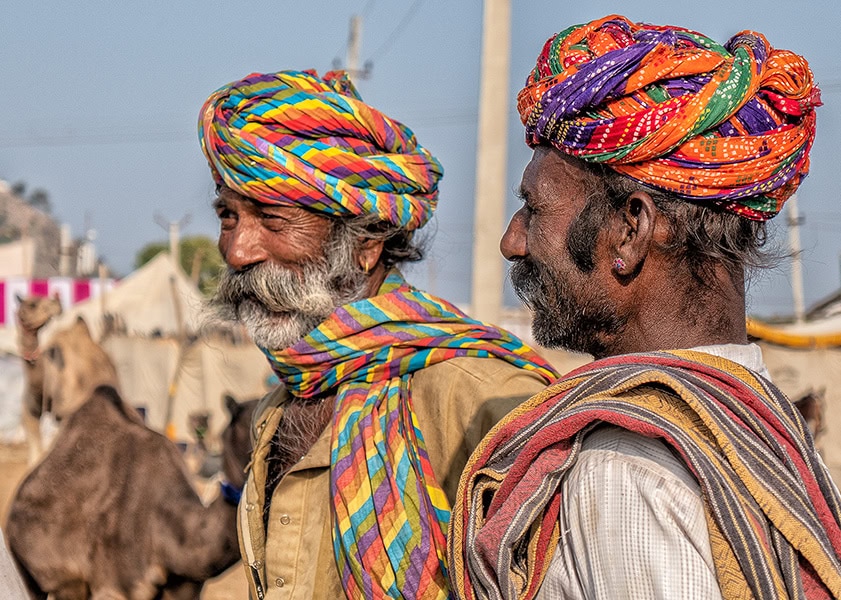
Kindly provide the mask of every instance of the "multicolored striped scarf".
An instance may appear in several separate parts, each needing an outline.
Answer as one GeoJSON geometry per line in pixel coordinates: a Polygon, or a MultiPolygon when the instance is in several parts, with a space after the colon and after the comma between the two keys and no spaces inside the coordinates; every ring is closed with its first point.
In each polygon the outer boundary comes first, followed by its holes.
{"type": "Polygon", "coordinates": [[[806,424],[788,399],[771,383],[730,361],[690,350],[659,353],[619,356],[592,363],[572,372],[513,411],[492,430],[474,452],[461,479],[450,532],[449,551],[453,591],[458,598],[533,598],[539,589],[559,539],[560,484],[567,469],[574,463],[584,435],[597,422],[610,423],[649,437],[658,437],[675,449],[698,480],[702,490],[717,577],[724,598],[841,598],[841,498],[818,456],[806,424]]]}
{"type": "Polygon", "coordinates": [[[331,455],[331,494],[333,499],[334,545],[337,563],[347,598],[448,598],[445,538],[450,515],[449,504],[431,469],[420,425],[413,414],[411,387],[413,372],[455,357],[483,357],[500,359],[539,374],[548,381],[558,376],[552,367],[514,335],[470,318],[448,302],[410,287],[396,270],[391,272],[376,296],[338,307],[331,316],[301,341],[285,351],[267,352],[276,372],[293,395],[306,398],[336,392],[331,455]]]}
{"type": "Polygon", "coordinates": [[[269,74],[255,73],[221,88],[212,94],[203,105],[199,119],[199,140],[216,181],[245,196],[264,203],[303,207],[330,215],[347,216],[375,214],[382,220],[410,230],[421,227],[431,216],[437,203],[438,181],[444,172],[438,160],[419,144],[409,128],[364,103],[344,71],[329,72],[322,79],[313,71],[283,71],[269,74]]]}
{"type": "Polygon", "coordinates": [[[622,16],[615,15],[568,28],[547,41],[517,101],[529,146],[545,143],[585,161],[603,163],[628,177],[697,202],[709,201],[750,219],[765,220],[776,215],[809,171],[809,151],[815,136],[815,107],[822,103],[806,59],[794,53],[772,48],[762,34],[744,30],[722,45],[699,33],[677,27],[634,23],[622,16]]]}

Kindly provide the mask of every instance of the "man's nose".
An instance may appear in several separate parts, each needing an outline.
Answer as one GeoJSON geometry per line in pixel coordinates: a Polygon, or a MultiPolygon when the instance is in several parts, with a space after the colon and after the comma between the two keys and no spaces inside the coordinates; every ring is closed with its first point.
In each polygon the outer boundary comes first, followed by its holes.
{"type": "Polygon", "coordinates": [[[500,243],[500,251],[507,260],[513,260],[527,256],[528,252],[526,236],[526,230],[524,224],[524,217],[522,208],[513,215],[503,236],[500,243]]]}
{"type": "Polygon", "coordinates": [[[252,227],[241,221],[231,232],[223,232],[219,242],[220,251],[227,265],[234,270],[242,271],[268,260],[266,247],[259,228],[252,227]]]}

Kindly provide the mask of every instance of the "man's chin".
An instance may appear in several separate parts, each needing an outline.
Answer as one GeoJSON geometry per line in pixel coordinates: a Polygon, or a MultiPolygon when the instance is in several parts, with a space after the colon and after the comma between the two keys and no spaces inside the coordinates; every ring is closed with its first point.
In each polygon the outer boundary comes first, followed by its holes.
{"type": "Polygon", "coordinates": [[[240,319],[254,343],[261,347],[273,350],[285,349],[293,345],[302,339],[320,323],[320,319],[305,316],[293,313],[270,313],[259,318],[249,317],[240,319]]]}
{"type": "Polygon", "coordinates": [[[296,311],[288,311],[274,312],[268,310],[257,302],[246,300],[236,305],[225,303],[211,303],[210,309],[212,317],[217,320],[243,326],[253,342],[260,347],[275,350],[287,348],[298,342],[320,323],[322,319],[314,316],[306,315],[296,311]]]}
{"type": "Polygon", "coordinates": [[[565,350],[575,352],[579,352],[582,350],[571,347],[573,342],[567,332],[558,327],[555,322],[548,322],[534,313],[532,325],[532,336],[537,344],[543,347],[552,349],[565,350]]]}

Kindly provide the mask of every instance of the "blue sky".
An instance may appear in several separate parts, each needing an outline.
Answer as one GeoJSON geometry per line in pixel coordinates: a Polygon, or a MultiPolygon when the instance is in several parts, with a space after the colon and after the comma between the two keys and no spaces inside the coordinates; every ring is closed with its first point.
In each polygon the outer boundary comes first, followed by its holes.
{"type": "MultiPolygon", "coordinates": [[[[362,57],[374,63],[370,78],[356,82],[364,100],[408,124],[445,165],[439,210],[429,229],[433,237],[428,260],[411,271],[413,281],[457,302],[468,302],[482,15],[481,1],[385,0],[284,2],[279,0],[114,2],[101,0],[67,3],[6,0],[0,30],[0,178],[48,190],[57,216],[81,236],[87,223],[97,230],[99,251],[122,275],[130,271],[136,253],[145,243],[167,239],[154,215],[170,220],[192,216],[183,234],[216,234],[212,184],[195,136],[196,115],[204,99],[216,88],[251,72],[299,68],[330,69],[336,57],[343,61],[350,15],[363,14],[362,57]]],[[[805,297],[808,305],[840,288],[841,213],[832,184],[841,129],[841,62],[836,44],[841,5],[837,0],[773,3],[750,0],[708,0],[702,3],[608,2],[594,0],[584,3],[537,0],[512,2],[512,43],[510,92],[508,188],[513,191],[530,156],[514,108],[514,98],[546,38],[569,25],[618,12],[634,20],[684,25],[722,41],[744,28],[764,32],[772,45],[805,54],[823,90],[824,106],[818,110],[818,137],[812,151],[812,172],[798,195],[803,227],[805,297]]],[[[750,289],[750,312],[765,316],[791,312],[791,288],[786,266],[760,275],[750,289]]],[[[773,227],[784,238],[783,217],[773,227]]],[[[519,202],[510,193],[508,215],[519,202]]]]}

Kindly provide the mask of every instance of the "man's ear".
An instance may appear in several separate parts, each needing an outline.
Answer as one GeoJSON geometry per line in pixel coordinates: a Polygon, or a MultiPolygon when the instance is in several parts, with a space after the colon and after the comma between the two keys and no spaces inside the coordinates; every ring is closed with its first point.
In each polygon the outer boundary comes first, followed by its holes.
{"type": "Polygon", "coordinates": [[[616,212],[611,232],[611,244],[615,250],[613,269],[618,276],[628,276],[636,273],[640,270],[651,250],[654,240],[655,228],[659,212],[650,195],[644,191],[638,190],[629,195],[621,209],[616,212]]]}
{"type": "Polygon", "coordinates": [[[357,260],[360,267],[367,273],[371,272],[375,268],[379,261],[384,247],[384,240],[370,239],[363,239],[357,251],[357,260]]]}

